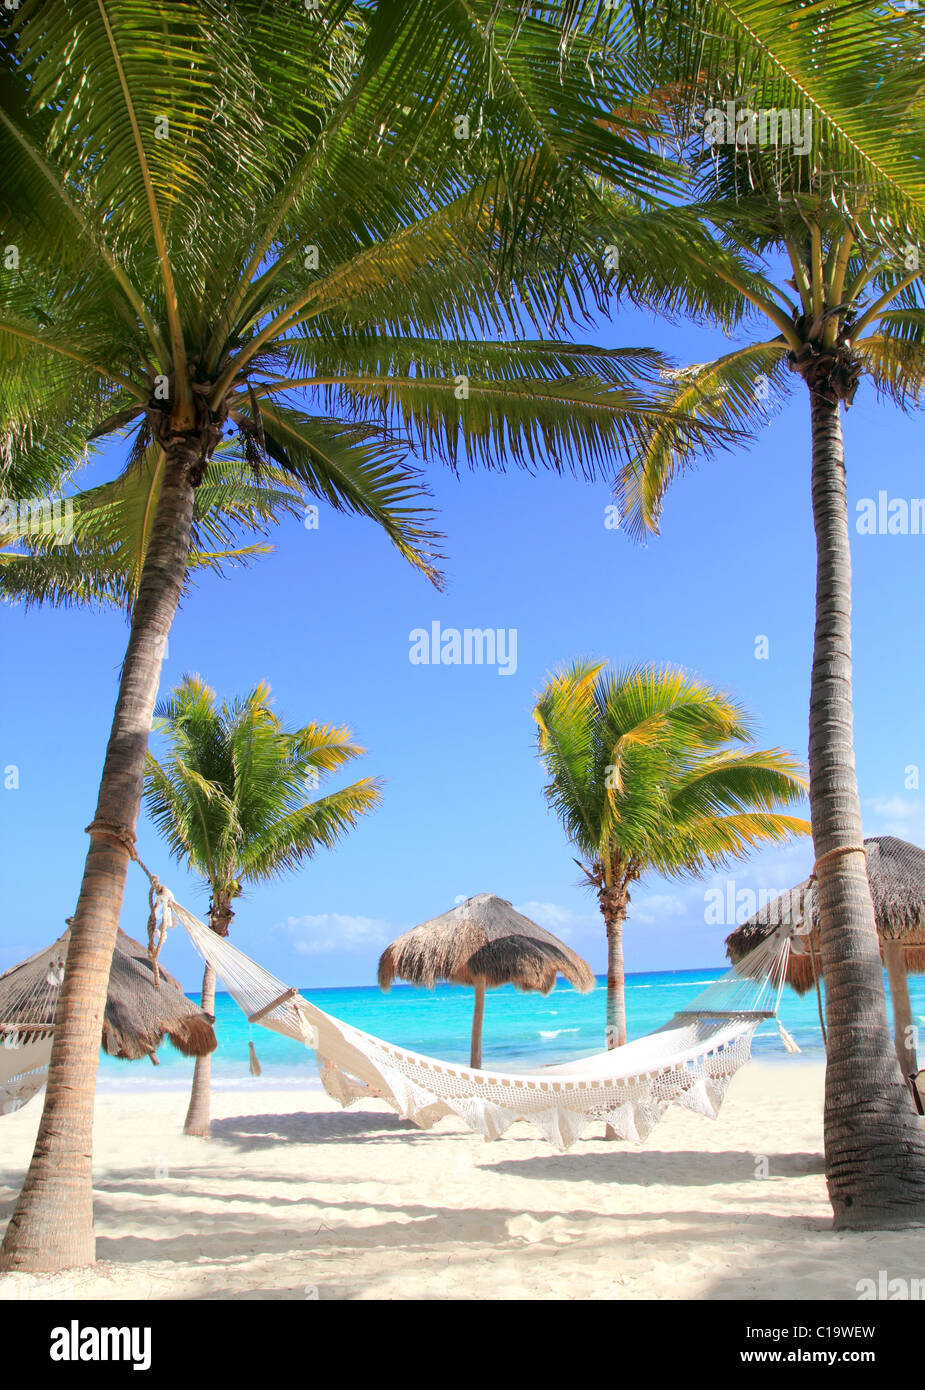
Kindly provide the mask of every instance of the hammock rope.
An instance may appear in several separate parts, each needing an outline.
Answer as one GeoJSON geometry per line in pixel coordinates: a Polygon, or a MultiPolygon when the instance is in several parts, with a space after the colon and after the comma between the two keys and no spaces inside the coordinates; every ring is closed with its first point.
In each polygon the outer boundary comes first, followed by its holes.
{"type": "MultiPolygon", "coordinates": [[[[44,961],[48,967],[41,971],[38,984],[16,989],[3,1006],[3,1017],[0,1021],[0,1116],[15,1112],[36,1095],[46,1084],[51,1053],[59,992],[64,979],[68,944],[73,918],[67,918],[68,930],[49,947],[28,958],[21,966],[44,961]]],[[[96,820],[87,828],[87,833],[106,840],[125,851],[149,879],[148,954],[151,961],[155,987],[160,988],[159,956],[168,932],[174,924],[172,912],[174,901],[172,894],[146,866],[136,851],[134,834],[126,827],[96,820]]],[[[26,972],[23,978],[33,980],[33,972],[26,972]]],[[[154,1065],[159,1065],[153,1051],[150,1055],[154,1065]]]]}

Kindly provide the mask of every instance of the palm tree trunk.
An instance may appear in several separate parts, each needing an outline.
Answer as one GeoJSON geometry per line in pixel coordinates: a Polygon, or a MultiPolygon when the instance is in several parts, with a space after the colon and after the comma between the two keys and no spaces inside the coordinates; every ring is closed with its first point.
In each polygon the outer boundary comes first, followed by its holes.
{"type": "Polygon", "coordinates": [[[134,611],[79,898],[72,926],[64,980],[60,994],[44,1106],[31,1163],[0,1252],[0,1268],[49,1272],[92,1263],[95,1255],[92,1207],[92,1133],[94,1096],[104,1009],[129,856],[127,845],[133,836],[139,810],[145,757],[165,644],[186,576],[194,501],[189,467],[201,457],[199,436],[169,442],[163,484],[134,611]]]}
{"type": "Polygon", "coordinates": [[[817,588],[809,738],[810,798],[819,900],[822,969],[825,980],[828,1045],[824,1121],[827,1178],[836,1229],[890,1229],[925,1223],[925,1136],[902,1077],[888,1029],[882,971],[874,913],[862,844],[862,827],[853,748],[851,636],[851,575],[845,475],[839,401],[812,389],[812,498],[817,547],[817,588]]]}
{"type": "Polygon", "coordinates": [[[615,912],[607,921],[608,965],[606,1007],[606,1045],[608,1050],[625,1045],[627,1040],[625,997],[625,979],[623,949],[623,926],[626,908],[615,912]]]}
{"type": "Polygon", "coordinates": [[[474,987],[475,994],[471,1034],[470,1057],[470,1069],[480,1069],[482,1061],[482,1037],[485,995],[486,986],[484,980],[476,980],[474,987]]]}
{"type": "MultiPolygon", "coordinates": [[[[211,1053],[196,1058],[190,1101],[184,1127],[184,1133],[198,1137],[211,1137],[211,1053]]],[[[209,926],[216,934],[224,937],[228,935],[231,923],[235,915],[231,907],[232,893],[226,888],[217,888],[213,882],[213,894],[209,915],[209,926]]],[[[205,968],[202,986],[201,1007],[214,1021],[216,976],[213,968],[207,963],[205,968]]]]}
{"type": "MultiPolygon", "coordinates": [[[[184,1124],[184,1134],[200,1137],[211,1137],[210,1101],[211,1097],[211,1053],[196,1057],[189,1107],[184,1124]]],[[[214,1017],[216,976],[211,964],[206,964],[202,983],[201,1006],[204,1012],[214,1017]]]]}
{"type": "MultiPolygon", "coordinates": [[[[625,1044],[627,1040],[625,997],[625,977],[623,951],[623,928],[626,912],[626,903],[606,888],[600,895],[607,930],[608,962],[606,1004],[606,1046],[608,1051],[625,1044]]],[[[619,1136],[611,1125],[606,1125],[604,1137],[608,1140],[617,1140],[619,1136]]]]}

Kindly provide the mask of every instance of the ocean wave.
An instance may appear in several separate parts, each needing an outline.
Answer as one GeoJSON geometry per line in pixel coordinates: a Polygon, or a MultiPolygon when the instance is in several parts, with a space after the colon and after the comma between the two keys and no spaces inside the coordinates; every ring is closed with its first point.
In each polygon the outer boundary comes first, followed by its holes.
{"type": "MultiPolygon", "coordinates": [[[[262,1090],[305,1090],[318,1091],[322,1089],[320,1079],[315,1071],[307,1069],[305,1074],[283,1073],[276,1075],[265,1069],[262,1078],[251,1077],[248,1073],[240,1077],[230,1076],[213,1077],[212,1093],[244,1091],[258,1093],[262,1090]]],[[[188,1093],[190,1086],[190,1078],[154,1078],[146,1074],[122,1080],[100,1079],[97,1086],[97,1093],[118,1094],[126,1092],[171,1092],[188,1093]]]]}
{"type": "Polygon", "coordinates": [[[562,1034],[571,1033],[578,1033],[581,1028],[575,1027],[573,1028],[566,1028],[554,1030],[539,1030],[539,1037],[546,1039],[554,1039],[562,1034]]]}

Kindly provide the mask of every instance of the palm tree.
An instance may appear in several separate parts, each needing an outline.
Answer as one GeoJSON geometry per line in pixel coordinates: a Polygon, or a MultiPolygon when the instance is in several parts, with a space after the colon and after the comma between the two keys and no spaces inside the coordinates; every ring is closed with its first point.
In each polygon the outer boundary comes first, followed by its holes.
{"type": "Polygon", "coordinates": [[[679,879],[723,866],[762,845],[810,833],[807,821],[774,809],[799,802],[807,788],[794,759],[782,750],[755,749],[748,714],[731,696],[675,668],[643,666],[614,671],[603,662],[579,660],[554,673],[538,697],[533,713],[538,729],[538,752],[549,778],[544,794],[581,858],[580,867],[598,899],[606,930],[608,949],[606,1047],[622,1046],[627,1039],[624,987],[623,934],[632,885],[651,873],[679,879]]]}
{"type": "MultiPolygon", "coordinates": [[[[831,148],[822,143],[808,159],[753,144],[694,152],[690,210],[714,233],[714,303],[697,313],[725,324],[764,321],[766,330],[717,360],[673,372],[675,414],[737,429],[743,442],[764,426],[792,387],[806,387],[811,441],[811,493],[817,548],[816,618],[811,683],[809,745],[810,799],[819,896],[822,966],[828,984],[825,1134],[828,1185],[837,1229],[889,1228],[925,1222],[925,1140],[891,1044],[874,912],[867,877],[853,743],[851,623],[851,565],[842,418],[864,376],[899,408],[909,409],[925,400],[925,259],[925,221],[908,205],[902,219],[870,183],[852,182],[831,148]],[[738,309],[729,314],[729,290],[738,296],[738,309]]],[[[656,531],[662,499],[673,478],[703,452],[666,422],[653,427],[645,446],[623,473],[618,493],[628,531],[656,531]]],[[[920,100],[908,101],[909,63],[923,80],[921,57],[899,43],[860,74],[852,97],[861,109],[872,99],[903,128],[925,138],[925,111],[920,100]]],[[[670,287],[655,296],[667,310],[688,309],[670,287]]],[[[653,279],[635,286],[630,266],[623,289],[652,297],[653,279]]]]}
{"type": "MultiPolygon", "coordinates": [[[[92,1262],[92,1107],[99,1024],[141,794],[145,754],[165,643],[187,576],[197,499],[223,434],[231,428],[254,466],[276,464],[335,507],[374,519],[404,556],[435,581],[435,536],[418,510],[421,482],[403,458],[409,441],[448,461],[546,463],[594,474],[635,443],[653,407],[638,389],[660,366],[657,354],[600,350],[536,336],[605,302],[609,275],[600,252],[615,225],[594,184],[609,169],[640,191],[659,182],[664,161],[641,140],[634,113],[603,126],[592,45],[579,36],[565,53],[557,26],[481,1],[450,17],[444,5],[370,7],[333,0],[318,14],[261,0],[64,0],[11,12],[0,48],[0,150],[5,251],[0,286],[0,453],[9,492],[26,497],[57,486],[89,448],[131,429],[134,458],[154,449],[159,479],[74,922],[43,1114],[31,1167],[5,1236],[0,1266],[51,1270],[92,1262]],[[432,44],[432,23],[442,13],[447,43],[432,44]]],[[[616,83],[620,58],[606,59],[616,83]]]]}
{"type": "MultiPolygon", "coordinates": [[[[144,789],[145,806],[176,859],[201,876],[210,890],[209,927],[225,937],[235,915],[232,905],[248,885],[263,883],[298,867],[321,847],[333,848],[362,815],[374,810],[382,800],[379,784],[369,777],[315,799],[308,794],[319,781],[365,751],[353,742],[348,728],[314,724],[288,731],[271,706],[269,685],[260,684],[242,699],[217,707],[215,693],[197,676],[187,676],[156,709],[155,729],[166,736],[169,752],[163,760],[147,755],[144,789]]],[[[197,1058],[185,1133],[209,1136],[211,1057],[197,1058]]],[[[202,984],[202,1009],[214,1015],[215,972],[207,963],[202,984]]]]}

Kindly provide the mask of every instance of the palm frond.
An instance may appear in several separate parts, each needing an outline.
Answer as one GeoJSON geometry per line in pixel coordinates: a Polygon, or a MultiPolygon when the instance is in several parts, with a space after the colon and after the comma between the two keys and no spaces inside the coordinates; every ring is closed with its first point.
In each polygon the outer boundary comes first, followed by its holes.
{"type": "Polygon", "coordinates": [[[160,760],[149,753],[145,781],[146,809],[175,857],[206,878],[213,892],[239,892],[241,886],[271,879],[296,868],[322,848],[334,848],[345,833],[381,803],[381,784],[370,777],[317,797],[310,795],[322,778],[363,754],[347,726],[310,724],[300,729],[287,729],[274,709],[269,685],[260,684],[242,698],[219,705],[214,691],[197,676],[189,675],[157,708],[156,732],[167,740],[167,756],[160,760]]]}
{"type": "Polygon", "coordinates": [[[880,316],[876,329],[862,336],[854,346],[865,368],[870,374],[879,392],[904,409],[919,407],[925,402],[925,310],[918,308],[887,310],[880,316]]]}
{"type": "Polygon", "coordinates": [[[540,757],[549,776],[545,794],[572,844],[579,850],[595,882],[625,884],[651,871],[673,876],[693,875],[758,843],[808,831],[806,824],[775,809],[801,800],[807,787],[796,760],[781,750],[760,751],[751,744],[751,718],[735,698],[678,669],[646,666],[613,671],[601,663],[575,662],[552,675],[534,706],[540,757]]]}
{"type": "Polygon", "coordinates": [[[921,21],[916,12],[878,4],[873,0],[845,0],[837,5],[818,0],[797,7],[777,0],[668,0],[657,7],[633,5],[648,35],[648,45],[661,81],[678,77],[719,102],[732,98],[751,108],[809,111],[814,119],[813,148],[825,147],[832,166],[840,169],[844,180],[864,185],[902,220],[921,223],[925,213],[925,178],[920,159],[925,81],[922,64],[921,21]]]}
{"type": "MultiPolygon", "coordinates": [[[[428,493],[418,470],[404,463],[404,453],[367,425],[308,415],[279,403],[263,403],[261,410],[267,451],[275,463],[303,485],[309,494],[346,513],[364,516],[376,522],[402,556],[440,588],[442,582],[435,562],[440,558],[437,548],[440,534],[430,528],[431,512],[418,504],[428,493]]],[[[252,424],[248,404],[233,411],[233,417],[252,424]]]]}
{"type": "Polygon", "coordinates": [[[629,533],[640,537],[647,531],[657,531],[662,499],[672,481],[699,456],[751,439],[767,423],[789,384],[787,356],[790,347],[782,338],[748,344],[712,362],[673,371],[668,378],[667,415],[659,422],[655,420],[642,448],[620,473],[616,490],[621,519],[629,533]],[[675,421],[689,417],[718,429],[712,446],[697,447],[690,434],[679,431],[675,421]]]}
{"type": "MultiPolygon", "coordinates": [[[[33,506],[14,531],[0,529],[0,599],[32,606],[98,605],[131,608],[137,593],[162,481],[163,457],[156,445],[149,445],[118,479],[51,504],[33,506]],[[56,518],[67,521],[66,534],[48,523],[56,518]]],[[[276,467],[265,469],[258,480],[235,452],[223,449],[214,459],[206,480],[197,493],[189,568],[191,576],[204,569],[219,573],[231,566],[247,565],[272,549],[264,543],[237,544],[243,533],[263,535],[285,515],[300,515],[304,490],[292,474],[276,467]]]]}

